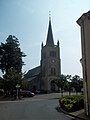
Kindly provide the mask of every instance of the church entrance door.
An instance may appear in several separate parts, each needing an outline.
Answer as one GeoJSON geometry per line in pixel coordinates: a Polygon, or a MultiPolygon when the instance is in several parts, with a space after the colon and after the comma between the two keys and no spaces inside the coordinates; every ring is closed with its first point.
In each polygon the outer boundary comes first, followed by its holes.
{"type": "Polygon", "coordinates": [[[51,92],[55,92],[55,85],[54,81],[51,81],[51,92]]]}

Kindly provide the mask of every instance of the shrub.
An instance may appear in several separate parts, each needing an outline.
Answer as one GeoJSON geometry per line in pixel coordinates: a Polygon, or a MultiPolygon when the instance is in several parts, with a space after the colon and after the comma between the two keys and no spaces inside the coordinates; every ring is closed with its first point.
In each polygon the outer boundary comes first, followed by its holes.
{"type": "Polygon", "coordinates": [[[84,96],[82,95],[74,95],[70,96],[66,96],[62,97],[59,99],[59,103],[62,109],[68,112],[71,112],[85,108],[84,107],[84,96]]]}

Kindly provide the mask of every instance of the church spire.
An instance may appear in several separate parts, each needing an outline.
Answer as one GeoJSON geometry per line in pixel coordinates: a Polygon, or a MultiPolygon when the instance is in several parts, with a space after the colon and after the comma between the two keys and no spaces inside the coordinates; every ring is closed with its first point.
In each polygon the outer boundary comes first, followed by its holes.
{"type": "Polygon", "coordinates": [[[54,45],[53,35],[52,31],[51,20],[51,15],[49,11],[49,23],[48,32],[47,36],[46,45],[54,45]]]}

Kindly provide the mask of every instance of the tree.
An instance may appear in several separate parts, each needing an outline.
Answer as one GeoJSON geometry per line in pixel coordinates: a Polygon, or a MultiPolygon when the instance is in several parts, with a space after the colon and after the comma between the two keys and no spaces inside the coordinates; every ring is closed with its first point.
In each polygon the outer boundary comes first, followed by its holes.
{"type": "Polygon", "coordinates": [[[68,85],[67,86],[67,91],[69,91],[69,96],[71,94],[72,88],[72,80],[71,82],[72,76],[71,75],[68,75],[66,76],[67,82],[68,85]]]}
{"type": "Polygon", "coordinates": [[[81,92],[81,88],[83,88],[83,82],[81,78],[79,77],[81,76],[76,75],[74,76],[73,76],[71,80],[73,82],[71,83],[73,88],[75,88],[76,93],[77,92],[81,92]]]}
{"type": "Polygon", "coordinates": [[[4,78],[0,77],[0,89],[3,89],[3,79],[4,78]]]}
{"type": "Polygon", "coordinates": [[[55,80],[55,84],[60,88],[61,88],[61,91],[63,97],[63,90],[66,88],[67,82],[66,76],[62,74],[59,78],[55,80]]]}
{"type": "Polygon", "coordinates": [[[24,79],[24,75],[21,73],[16,73],[18,72],[14,69],[9,69],[7,73],[4,75],[3,76],[3,84],[4,82],[3,86],[4,84],[3,88],[5,93],[8,94],[9,93],[10,95],[13,91],[14,90],[16,89],[16,85],[19,84],[20,86],[20,88],[24,88],[26,84],[26,80],[24,79]]]}
{"type": "Polygon", "coordinates": [[[12,67],[14,69],[18,72],[16,73],[20,73],[22,71],[22,67],[24,64],[23,60],[22,62],[22,57],[23,57],[27,56],[22,52],[21,51],[20,46],[19,48],[20,45],[18,40],[15,36],[9,35],[9,37],[7,39],[5,44],[3,43],[1,43],[0,48],[0,69],[1,69],[3,73],[7,73],[12,67]]]}

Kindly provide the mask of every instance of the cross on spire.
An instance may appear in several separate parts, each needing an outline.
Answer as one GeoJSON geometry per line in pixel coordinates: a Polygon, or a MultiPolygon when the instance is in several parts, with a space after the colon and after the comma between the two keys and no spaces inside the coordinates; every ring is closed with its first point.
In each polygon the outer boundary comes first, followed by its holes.
{"type": "Polygon", "coordinates": [[[49,11],[49,20],[51,20],[51,11],[49,11]]]}

